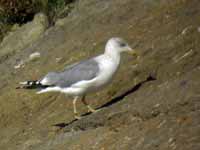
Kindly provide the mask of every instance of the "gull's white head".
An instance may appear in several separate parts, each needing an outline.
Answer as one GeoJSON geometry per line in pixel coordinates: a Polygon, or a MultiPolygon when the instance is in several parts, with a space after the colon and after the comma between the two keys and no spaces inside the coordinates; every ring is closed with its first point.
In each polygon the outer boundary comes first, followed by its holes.
{"type": "Polygon", "coordinates": [[[128,52],[132,54],[133,54],[137,55],[136,54],[135,50],[130,47],[126,41],[121,38],[116,37],[114,38],[109,39],[106,45],[105,51],[107,52],[105,53],[117,53],[115,52],[119,53],[124,52],[128,52]]]}

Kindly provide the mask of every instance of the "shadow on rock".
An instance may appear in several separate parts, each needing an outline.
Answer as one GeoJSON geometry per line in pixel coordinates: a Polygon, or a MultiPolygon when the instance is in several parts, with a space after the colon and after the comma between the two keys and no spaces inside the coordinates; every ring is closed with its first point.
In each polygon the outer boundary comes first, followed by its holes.
{"type": "MultiPolygon", "coordinates": [[[[147,82],[153,81],[156,80],[156,77],[155,77],[151,75],[149,75],[146,80],[142,81],[135,85],[131,88],[120,95],[116,97],[115,97],[109,101],[109,102],[97,108],[99,110],[103,108],[106,108],[116,103],[118,103],[118,102],[123,100],[124,98],[125,97],[135,92],[140,89],[141,86],[147,82]]],[[[67,123],[60,123],[52,125],[53,126],[57,127],[61,129],[73,124],[74,123],[80,120],[77,119],[72,120],[71,122],[67,123]]],[[[88,113],[86,113],[81,116],[84,118],[80,119],[81,120],[86,117],[90,115],[92,113],[90,112],[88,113]]]]}

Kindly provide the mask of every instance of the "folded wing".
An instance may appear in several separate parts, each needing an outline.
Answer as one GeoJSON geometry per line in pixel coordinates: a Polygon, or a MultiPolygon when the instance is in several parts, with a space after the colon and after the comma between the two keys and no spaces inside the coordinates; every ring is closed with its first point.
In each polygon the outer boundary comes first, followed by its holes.
{"type": "Polygon", "coordinates": [[[83,61],[70,66],[65,68],[64,71],[60,72],[51,72],[47,74],[44,78],[40,80],[40,83],[43,85],[52,86],[65,87],[69,87],[74,84],[80,81],[87,80],[91,80],[97,76],[99,72],[99,66],[97,62],[93,59],[88,59],[90,60],[83,61]]]}

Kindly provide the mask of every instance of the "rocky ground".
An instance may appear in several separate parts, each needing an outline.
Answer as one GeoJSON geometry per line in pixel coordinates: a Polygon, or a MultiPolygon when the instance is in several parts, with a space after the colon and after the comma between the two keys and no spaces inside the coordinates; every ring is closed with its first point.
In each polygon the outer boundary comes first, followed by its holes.
{"type": "Polygon", "coordinates": [[[100,0],[76,0],[72,11],[66,18],[58,20],[53,27],[47,29],[48,23],[43,14],[38,14],[33,21],[18,28],[5,37],[0,46],[0,68],[1,72],[0,81],[0,149],[5,150],[91,150],[174,150],[200,150],[200,144],[200,50],[200,4],[198,0],[176,0],[172,1],[160,0],[100,0]],[[71,63],[97,55],[103,52],[106,41],[113,36],[123,37],[134,47],[138,49],[141,57],[137,62],[133,56],[123,55],[120,69],[111,85],[102,91],[88,96],[88,101],[96,108],[102,109],[98,113],[88,114],[84,105],[78,102],[78,109],[84,117],[80,120],[73,120],[72,98],[58,93],[50,93],[36,96],[35,91],[16,90],[17,83],[21,81],[40,78],[50,70],[59,70],[71,63]]]}

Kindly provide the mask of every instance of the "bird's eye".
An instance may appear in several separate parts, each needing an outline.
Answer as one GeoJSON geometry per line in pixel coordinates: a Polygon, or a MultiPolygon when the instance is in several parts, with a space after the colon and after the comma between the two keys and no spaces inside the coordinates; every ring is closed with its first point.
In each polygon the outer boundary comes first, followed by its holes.
{"type": "Polygon", "coordinates": [[[126,45],[126,43],[120,43],[120,47],[125,47],[126,45]]]}

